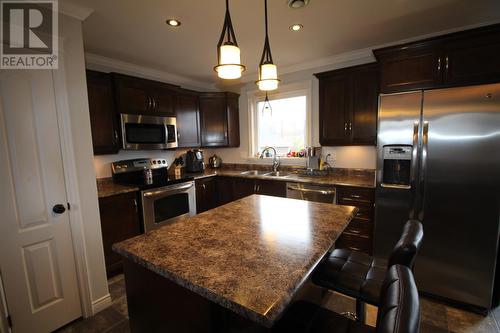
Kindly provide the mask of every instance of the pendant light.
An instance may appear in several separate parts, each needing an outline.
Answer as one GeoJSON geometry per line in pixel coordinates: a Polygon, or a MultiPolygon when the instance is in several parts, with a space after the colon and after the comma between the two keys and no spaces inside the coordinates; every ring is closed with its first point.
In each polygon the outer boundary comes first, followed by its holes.
{"type": "Polygon", "coordinates": [[[265,39],[264,48],[261,59],[259,67],[259,80],[256,82],[260,90],[267,91],[274,90],[278,88],[279,81],[277,77],[277,66],[273,62],[270,46],[268,34],[268,21],[267,0],[264,0],[265,14],[265,39]]]}
{"type": "Polygon", "coordinates": [[[262,112],[262,113],[265,117],[267,115],[271,116],[272,114],[272,108],[269,100],[267,90],[266,93],[263,107],[262,112]]]}
{"type": "Polygon", "coordinates": [[[224,23],[220,39],[217,46],[218,64],[214,69],[218,74],[218,77],[225,79],[236,79],[241,77],[241,73],[246,69],[241,63],[240,56],[240,51],[236,39],[230,16],[228,0],[226,0],[226,10],[224,23]]]}

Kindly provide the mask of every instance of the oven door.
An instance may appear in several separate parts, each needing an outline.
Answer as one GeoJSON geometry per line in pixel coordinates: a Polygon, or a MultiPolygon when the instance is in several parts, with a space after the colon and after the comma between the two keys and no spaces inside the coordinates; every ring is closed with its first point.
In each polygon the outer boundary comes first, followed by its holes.
{"type": "Polygon", "coordinates": [[[177,141],[176,117],[161,117],[141,115],[121,114],[122,148],[128,150],[134,150],[145,149],[149,150],[154,149],[163,149],[176,148],[178,144],[177,141]]]}
{"type": "Polygon", "coordinates": [[[153,189],[142,191],[141,199],[142,203],[143,223],[144,231],[147,232],[161,226],[172,222],[182,216],[188,215],[192,216],[196,214],[196,201],[194,180],[184,183],[153,189]]]}

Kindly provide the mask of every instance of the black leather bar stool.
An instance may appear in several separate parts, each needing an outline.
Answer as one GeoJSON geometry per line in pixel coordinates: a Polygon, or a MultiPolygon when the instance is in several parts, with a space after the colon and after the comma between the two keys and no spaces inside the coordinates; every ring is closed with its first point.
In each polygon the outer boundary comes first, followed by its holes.
{"type": "Polygon", "coordinates": [[[313,274],[312,280],[316,284],[322,287],[347,295],[356,299],[356,317],[364,323],[365,303],[378,306],[380,298],[380,290],[388,267],[397,264],[405,266],[412,270],[415,262],[416,256],[421,244],[423,236],[423,228],[421,223],[416,220],[408,220],[404,226],[402,235],[393,250],[388,260],[380,259],[372,257],[366,254],[345,249],[336,249],[318,266],[313,274]]]}
{"type": "Polygon", "coordinates": [[[273,332],[280,333],[353,333],[418,333],[420,324],[420,309],[418,293],[412,273],[408,267],[400,265],[394,265],[388,269],[382,286],[380,302],[375,329],[371,327],[320,307],[314,304],[303,301],[295,302],[280,321],[273,327],[273,332]]]}

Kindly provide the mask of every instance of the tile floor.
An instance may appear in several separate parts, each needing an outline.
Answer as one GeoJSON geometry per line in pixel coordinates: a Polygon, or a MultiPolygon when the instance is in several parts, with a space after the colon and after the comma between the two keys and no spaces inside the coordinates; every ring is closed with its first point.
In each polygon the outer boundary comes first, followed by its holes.
{"type": "MultiPolygon", "coordinates": [[[[437,303],[433,301],[423,298],[421,301],[421,333],[500,333],[500,307],[491,312],[486,317],[437,303]]],[[[128,325],[128,316],[123,275],[119,275],[109,280],[109,287],[113,303],[112,306],[102,311],[91,318],[85,319],[80,319],[64,327],[57,331],[59,333],[91,333],[95,332],[104,333],[126,333],[130,332],[128,325]]],[[[336,293],[330,293],[324,298],[323,306],[337,312],[354,311],[355,306],[354,300],[336,293]]],[[[367,323],[374,326],[376,319],[376,307],[367,306],[367,323]]]]}

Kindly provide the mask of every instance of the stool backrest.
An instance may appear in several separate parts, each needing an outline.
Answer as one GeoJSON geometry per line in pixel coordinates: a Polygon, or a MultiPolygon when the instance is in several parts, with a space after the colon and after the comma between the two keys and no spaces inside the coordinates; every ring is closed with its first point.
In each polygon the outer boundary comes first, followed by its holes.
{"type": "Polygon", "coordinates": [[[395,265],[397,264],[406,266],[413,270],[414,263],[423,238],[423,228],[421,223],[417,220],[410,220],[405,223],[402,234],[399,240],[393,250],[390,256],[389,261],[389,266],[395,265]]]}
{"type": "Polygon", "coordinates": [[[420,330],[420,308],[418,291],[416,287],[412,272],[408,267],[401,265],[393,265],[388,270],[382,287],[380,303],[378,310],[376,333],[418,333],[420,330]]]}

